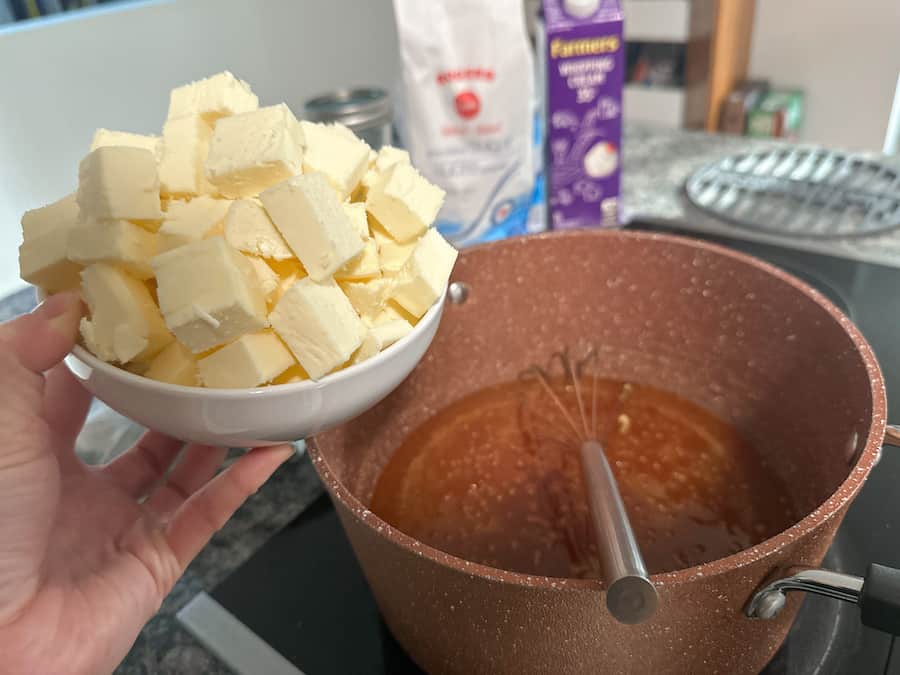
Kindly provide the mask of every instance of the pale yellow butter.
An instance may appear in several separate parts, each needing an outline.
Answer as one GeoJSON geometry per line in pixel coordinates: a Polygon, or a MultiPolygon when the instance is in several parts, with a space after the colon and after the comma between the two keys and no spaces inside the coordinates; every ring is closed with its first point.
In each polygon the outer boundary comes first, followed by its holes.
{"type": "Polygon", "coordinates": [[[403,243],[414,239],[427,229],[434,221],[443,203],[445,192],[425,179],[409,164],[398,162],[389,167],[369,190],[366,199],[366,208],[396,241],[403,243]]]}
{"type": "Polygon", "coordinates": [[[86,219],[159,220],[162,215],[160,208],[160,187],[156,161],[152,153],[146,149],[120,146],[105,146],[91,152],[80,162],[77,201],[81,216],[86,219]]]}
{"type": "Polygon", "coordinates": [[[162,140],[159,136],[151,135],[145,135],[128,132],[110,130],[104,128],[100,128],[95,131],[90,148],[91,152],[99,147],[116,146],[125,146],[145,149],[151,152],[159,162],[162,146],[162,140]]]}
{"type": "Polygon", "coordinates": [[[195,354],[227,342],[243,334],[260,330],[267,325],[265,300],[252,267],[242,254],[227,244],[223,237],[213,237],[176,248],[158,256],[151,261],[156,274],[159,305],[168,326],[180,341],[195,354]]]}
{"type": "Polygon", "coordinates": [[[86,220],[77,224],[70,232],[68,240],[68,256],[70,260],[85,265],[101,262],[118,265],[137,278],[143,280],[149,279],[154,275],[149,260],[157,254],[156,235],[128,221],[122,220],[110,220],[106,221],[86,220]]]}
{"type": "Polygon", "coordinates": [[[351,363],[359,363],[370,358],[401,339],[411,331],[413,327],[409,322],[403,319],[395,319],[370,327],[362,343],[351,359],[351,363]]]}
{"type": "Polygon", "coordinates": [[[269,302],[279,287],[280,281],[279,277],[267,263],[264,259],[255,256],[244,254],[246,258],[252,266],[261,291],[269,302]]]}
{"type": "Polygon", "coordinates": [[[207,180],[205,174],[205,163],[209,150],[212,129],[206,120],[197,115],[166,120],[163,129],[159,169],[161,193],[171,197],[189,196],[216,192],[214,188],[207,180]]]}
{"type": "Polygon", "coordinates": [[[198,375],[201,382],[207,387],[220,388],[245,388],[254,387],[268,383],[284,372],[295,363],[292,354],[277,336],[270,332],[259,332],[243,336],[207,357],[198,360],[198,375]]]}
{"type": "Polygon", "coordinates": [[[159,229],[159,252],[161,253],[186,244],[223,233],[225,216],[231,204],[230,200],[218,199],[203,195],[189,201],[173,200],[169,202],[162,225],[159,229]]]}
{"type": "Polygon", "coordinates": [[[278,276],[278,285],[275,291],[268,299],[270,304],[274,305],[292,285],[304,277],[308,276],[301,263],[297,259],[291,260],[272,260],[269,264],[278,276]]]}
{"type": "Polygon", "coordinates": [[[265,189],[290,177],[301,173],[303,169],[303,133],[299,123],[286,104],[280,104],[218,120],[215,126],[206,163],[206,176],[224,196],[235,198],[253,196],[265,189]]]}
{"type": "Polygon", "coordinates": [[[364,247],[362,253],[346,263],[334,273],[335,279],[342,280],[360,280],[380,276],[381,270],[377,246],[375,240],[371,238],[364,203],[344,203],[342,206],[351,223],[364,242],[364,247]]]}
{"type": "Polygon", "coordinates": [[[358,185],[368,166],[369,146],[361,140],[355,137],[349,129],[342,131],[334,126],[301,121],[305,143],[305,152],[303,160],[303,170],[307,173],[319,172],[325,175],[332,186],[344,198],[348,197],[358,185]]]}
{"type": "Polygon", "coordinates": [[[351,304],[363,320],[370,325],[383,310],[386,302],[393,288],[393,279],[385,277],[380,277],[360,282],[344,282],[340,284],[351,304]]]}
{"type": "Polygon", "coordinates": [[[284,260],[296,257],[272,222],[262,205],[254,199],[240,199],[232,202],[226,214],[224,228],[226,240],[235,248],[246,253],[274,260],[284,260]]]}
{"type": "Polygon", "coordinates": [[[269,317],[273,328],[287,345],[309,376],[316,380],[344,364],[359,347],[367,329],[340,287],[332,279],[319,283],[308,277],[293,284],[281,298],[269,317]]]}
{"type": "Polygon", "coordinates": [[[434,303],[445,289],[458,254],[457,250],[451,245],[434,229],[429,229],[419,240],[406,263],[397,275],[396,282],[390,297],[416,318],[421,317],[434,303]]]}
{"type": "Polygon", "coordinates": [[[133,360],[148,360],[171,342],[172,338],[146,286],[117,267],[103,263],[97,263],[85,268],[81,273],[83,294],[89,308],[89,317],[81,319],[81,333],[88,348],[98,357],[105,361],[126,364],[133,360]]]}
{"type": "Polygon", "coordinates": [[[400,271],[418,242],[414,239],[405,243],[398,243],[376,222],[371,223],[371,231],[378,249],[380,267],[385,274],[394,274],[400,271]]]}
{"type": "Polygon", "coordinates": [[[78,216],[78,208],[74,193],[44,207],[28,211],[21,218],[23,242],[19,249],[20,276],[25,281],[40,287],[49,293],[75,288],[80,284],[80,272],[82,267],[68,259],[68,244],[70,233],[75,226],[78,216]]]}
{"type": "Polygon", "coordinates": [[[258,106],[258,99],[247,83],[237,78],[230,72],[224,71],[213,76],[178,87],[171,91],[168,114],[169,119],[193,115],[201,115],[210,123],[221,117],[256,110],[258,106]]]}
{"type": "Polygon", "coordinates": [[[271,219],[313,280],[324,281],[348,261],[356,257],[363,251],[364,243],[345,212],[336,194],[322,174],[314,173],[293,177],[261,193],[260,198],[271,219]]]}
{"type": "Polygon", "coordinates": [[[146,377],[163,382],[185,386],[194,386],[198,385],[197,376],[197,361],[193,354],[179,342],[175,340],[155,357],[150,364],[148,369],[143,373],[146,377]]]}

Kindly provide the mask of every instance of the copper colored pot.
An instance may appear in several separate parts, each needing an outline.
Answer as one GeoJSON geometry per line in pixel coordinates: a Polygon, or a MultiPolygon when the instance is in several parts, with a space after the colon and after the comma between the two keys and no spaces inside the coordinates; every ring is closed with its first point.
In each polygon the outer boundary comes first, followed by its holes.
{"type": "Polygon", "coordinates": [[[886,404],[881,374],[870,347],[848,319],[817,291],[766,263],[714,245],[676,237],[616,231],[586,231],[507,240],[471,249],[461,256],[453,277],[470,291],[464,304],[448,303],[439,333],[422,363],[391,396],[353,422],[317,437],[309,447],[386,621],[396,638],[422,668],[432,673],[754,673],[762,669],[782,643],[801,599],[790,595],[783,612],[770,620],[749,619],[744,612],[753,593],[775,569],[819,565],[849,506],[875,462],[884,437],[886,404]],[[601,582],[530,577],[464,561],[418,542],[386,524],[366,509],[381,469],[406,434],[446,404],[485,386],[514,379],[523,367],[580,340],[600,345],[606,375],[663,388],[699,403],[735,425],[763,452],[808,515],[784,532],[749,549],[697,567],[654,576],[661,602],[652,620],[637,626],[620,625],[606,612],[601,582]]]}

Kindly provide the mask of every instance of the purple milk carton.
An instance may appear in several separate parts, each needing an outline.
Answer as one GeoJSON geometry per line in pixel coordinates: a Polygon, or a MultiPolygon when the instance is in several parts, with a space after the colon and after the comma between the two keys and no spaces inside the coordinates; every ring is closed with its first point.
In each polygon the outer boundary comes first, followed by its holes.
{"type": "Polygon", "coordinates": [[[547,193],[551,229],[564,229],[618,225],[621,163],[621,116],[625,58],[622,11],[618,0],[543,0],[546,51],[547,193]]]}

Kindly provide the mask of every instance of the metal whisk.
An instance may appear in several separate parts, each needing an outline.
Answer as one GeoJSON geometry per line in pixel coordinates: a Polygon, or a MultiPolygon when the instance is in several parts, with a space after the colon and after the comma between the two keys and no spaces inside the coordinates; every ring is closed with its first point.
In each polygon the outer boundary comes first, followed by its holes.
{"type": "Polygon", "coordinates": [[[614,476],[606,457],[603,444],[598,438],[597,381],[597,351],[590,348],[584,358],[574,365],[567,350],[552,355],[561,362],[565,375],[573,385],[580,418],[576,420],[558,394],[554,391],[548,371],[537,365],[531,367],[522,375],[534,377],[541,385],[567,421],[579,442],[582,472],[589,497],[591,518],[599,551],[607,591],[606,602],[609,611],[620,623],[633,624],[644,622],[654,614],[658,603],[658,595],[650,579],[614,476]],[[582,386],[582,370],[590,366],[592,379],[589,411],[582,386]]]}

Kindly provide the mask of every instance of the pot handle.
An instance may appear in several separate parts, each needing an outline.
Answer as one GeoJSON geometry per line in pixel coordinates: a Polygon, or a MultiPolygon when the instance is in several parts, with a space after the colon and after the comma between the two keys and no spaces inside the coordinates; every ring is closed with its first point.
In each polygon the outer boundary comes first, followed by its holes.
{"type": "MultiPolygon", "coordinates": [[[[745,608],[745,613],[749,618],[768,619],[777,616],[785,605],[787,592],[803,591],[858,604],[860,608],[861,622],[865,625],[895,635],[900,635],[900,569],[873,563],[869,565],[865,578],[823,569],[800,567],[777,570],[764,581],[745,608]]],[[[888,424],[883,444],[900,447],[900,427],[888,424]]]]}
{"type": "Polygon", "coordinates": [[[803,591],[858,604],[860,608],[861,622],[865,625],[895,635],[900,635],[900,569],[874,564],[869,565],[865,578],[823,569],[794,567],[779,571],[770,576],[753,596],[745,609],[745,615],[755,619],[769,619],[778,615],[785,605],[787,592],[803,591]]]}

